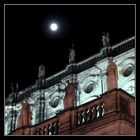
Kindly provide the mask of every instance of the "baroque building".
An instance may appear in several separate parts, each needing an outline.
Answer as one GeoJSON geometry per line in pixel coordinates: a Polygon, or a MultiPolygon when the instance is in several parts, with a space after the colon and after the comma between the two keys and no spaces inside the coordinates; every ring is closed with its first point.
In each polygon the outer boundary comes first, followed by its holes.
{"type": "Polygon", "coordinates": [[[135,135],[135,37],[132,37],[111,46],[106,34],[103,37],[103,47],[100,52],[78,63],[75,63],[75,54],[74,49],[70,49],[69,61],[69,65],[67,65],[65,69],[47,78],[45,76],[45,68],[42,64],[39,68],[38,80],[36,80],[34,84],[20,91],[13,90],[9,96],[5,101],[5,135],[135,135]],[[110,69],[116,68],[116,74],[112,73],[111,75],[117,75],[117,78],[111,77],[109,80],[109,66],[113,66],[110,69]],[[112,61],[112,62],[108,66],[108,61],[112,61]]]}

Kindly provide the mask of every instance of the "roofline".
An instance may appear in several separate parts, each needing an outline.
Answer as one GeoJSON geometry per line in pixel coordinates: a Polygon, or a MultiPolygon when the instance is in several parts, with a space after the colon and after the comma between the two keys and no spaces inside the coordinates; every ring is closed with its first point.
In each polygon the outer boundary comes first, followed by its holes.
{"type": "MultiPolygon", "coordinates": [[[[80,73],[80,72],[90,68],[91,67],[92,67],[99,61],[109,56],[108,55],[106,52],[106,47],[102,48],[100,52],[91,56],[80,62],[72,64],[67,65],[67,67],[59,72],[56,73],[52,75],[44,80],[45,83],[43,87],[45,89],[54,85],[60,81],[63,78],[71,74],[75,74],[80,73]]],[[[114,57],[124,52],[133,48],[135,48],[135,36],[132,36],[132,37],[125,39],[125,40],[118,43],[112,46],[113,51],[112,52],[114,57]]],[[[40,84],[40,79],[37,79],[35,83],[32,85],[18,92],[17,92],[19,96],[18,99],[18,101],[21,101],[23,98],[28,97],[29,97],[31,93],[41,88],[40,84]]],[[[11,103],[7,100],[5,100],[5,105],[11,103]]],[[[11,93],[10,95],[11,97],[13,93],[11,93]]]]}

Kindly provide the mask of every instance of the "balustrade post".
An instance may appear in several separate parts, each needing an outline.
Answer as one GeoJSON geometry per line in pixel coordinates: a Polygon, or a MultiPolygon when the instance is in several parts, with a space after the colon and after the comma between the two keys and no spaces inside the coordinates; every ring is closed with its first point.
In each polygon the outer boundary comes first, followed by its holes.
{"type": "Polygon", "coordinates": [[[97,117],[97,105],[95,105],[93,111],[93,119],[96,119],[97,117]]]}
{"type": "Polygon", "coordinates": [[[121,110],[118,108],[120,108],[119,105],[119,101],[120,103],[119,98],[119,93],[118,89],[114,89],[110,91],[105,94],[102,95],[102,102],[104,103],[104,107],[105,115],[110,113],[113,112],[121,110]]]}

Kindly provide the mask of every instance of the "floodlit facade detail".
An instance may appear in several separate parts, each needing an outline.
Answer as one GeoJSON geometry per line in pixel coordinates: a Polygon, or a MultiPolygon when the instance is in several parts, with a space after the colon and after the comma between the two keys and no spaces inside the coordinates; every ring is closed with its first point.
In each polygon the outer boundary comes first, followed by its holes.
{"type": "MultiPolygon", "coordinates": [[[[107,116],[114,121],[114,127],[119,129],[118,127],[119,123],[115,121],[115,116],[112,114],[114,116],[114,120],[108,115],[111,109],[112,110],[116,111],[116,108],[110,108],[112,102],[113,107],[117,101],[116,98],[120,100],[120,104],[124,104],[121,101],[129,99],[133,105],[134,108],[135,90],[135,37],[132,37],[112,46],[111,45],[112,50],[109,55],[107,51],[107,47],[103,47],[100,52],[78,63],[73,62],[67,65],[65,69],[47,78],[40,78],[36,80],[34,84],[21,91],[13,91],[5,101],[5,135],[28,134],[32,135],[39,134],[39,130],[37,131],[35,130],[39,124],[43,123],[47,125],[49,130],[50,122],[53,123],[53,127],[54,131],[47,131],[45,125],[39,127],[42,128],[43,126],[42,135],[58,135],[56,134],[64,135],[66,134],[71,135],[91,135],[110,134],[104,129],[100,129],[96,131],[79,132],[84,130],[81,126],[85,123],[88,122],[87,126],[85,124],[86,128],[90,122],[95,124],[94,127],[97,125],[94,117],[104,118],[96,121],[101,121],[100,126],[103,121],[108,121],[107,116]],[[29,133],[26,129],[26,133],[22,132],[19,132],[18,124],[18,120],[21,113],[22,107],[22,101],[26,98],[32,112],[31,129],[29,133]],[[107,77],[105,73],[107,69],[108,65],[108,58],[113,56],[113,60],[117,66],[118,70],[118,89],[114,89],[113,91],[107,91],[107,83],[106,81],[107,77]],[[74,95],[73,108],[68,108],[66,112],[64,104],[70,102],[66,97],[66,89],[68,85],[69,85],[67,81],[71,82],[74,86],[74,95]],[[61,128],[61,122],[65,117],[69,118],[71,112],[72,120],[68,120],[72,123],[70,130],[63,130],[63,127],[58,133],[58,127],[61,128]],[[89,117],[84,118],[84,113],[88,113],[89,117]],[[93,119],[89,114],[95,113],[93,119]],[[86,111],[82,111],[84,107],[86,111]],[[109,98],[111,103],[109,104],[109,98]],[[72,117],[76,117],[78,118],[72,118],[72,117]]],[[[134,134],[134,120],[130,117],[132,114],[133,118],[135,115],[131,108],[131,104],[127,103],[129,107],[129,115],[124,114],[123,119],[127,116],[126,123],[129,119],[133,122],[126,127],[124,122],[121,122],[122,126],[121,130],[128,126],[129,132],[121,131],[120,134],[129,134],[134,134]]],[[[110,123],[110,127],[105,124],[108,129],[112,130],[112,134],[119,134],[119,132],[112,129],[110,123]]],[[[121,112],[122,108],[121,107],[127,108],[126,104],[118,107],[121,112]]],[[[116,119],[117,121],[117,115],[119,120],[119,114],[116,115],[116,119]]]]}

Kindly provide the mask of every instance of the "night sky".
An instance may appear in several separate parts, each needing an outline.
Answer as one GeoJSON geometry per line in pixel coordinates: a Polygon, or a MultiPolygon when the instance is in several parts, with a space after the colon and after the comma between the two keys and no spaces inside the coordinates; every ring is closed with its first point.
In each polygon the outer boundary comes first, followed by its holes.
{"type": "Polygon", "coordinates": [[[10,92],[10,82],[19,82],[19,91],[33,84],[38,77],[38,66],[41,64],[45,65],[46,69],[46,78],[64,69],[68,65],[68,61],[69,49],[72,45],[73,41],[74,42],[76,54],[76,62],[82,61],[84,59],[98,52],[102,47],[102,33],[109,31],[111,36],[111,44],[114,44],[135,35],[135,9],[134,5],[6,5],[5,8],[5,77],[6,97],[10,92]],[[58,24],[58,32],[51,32],[48,26],[53,20],[58,24]]]}

